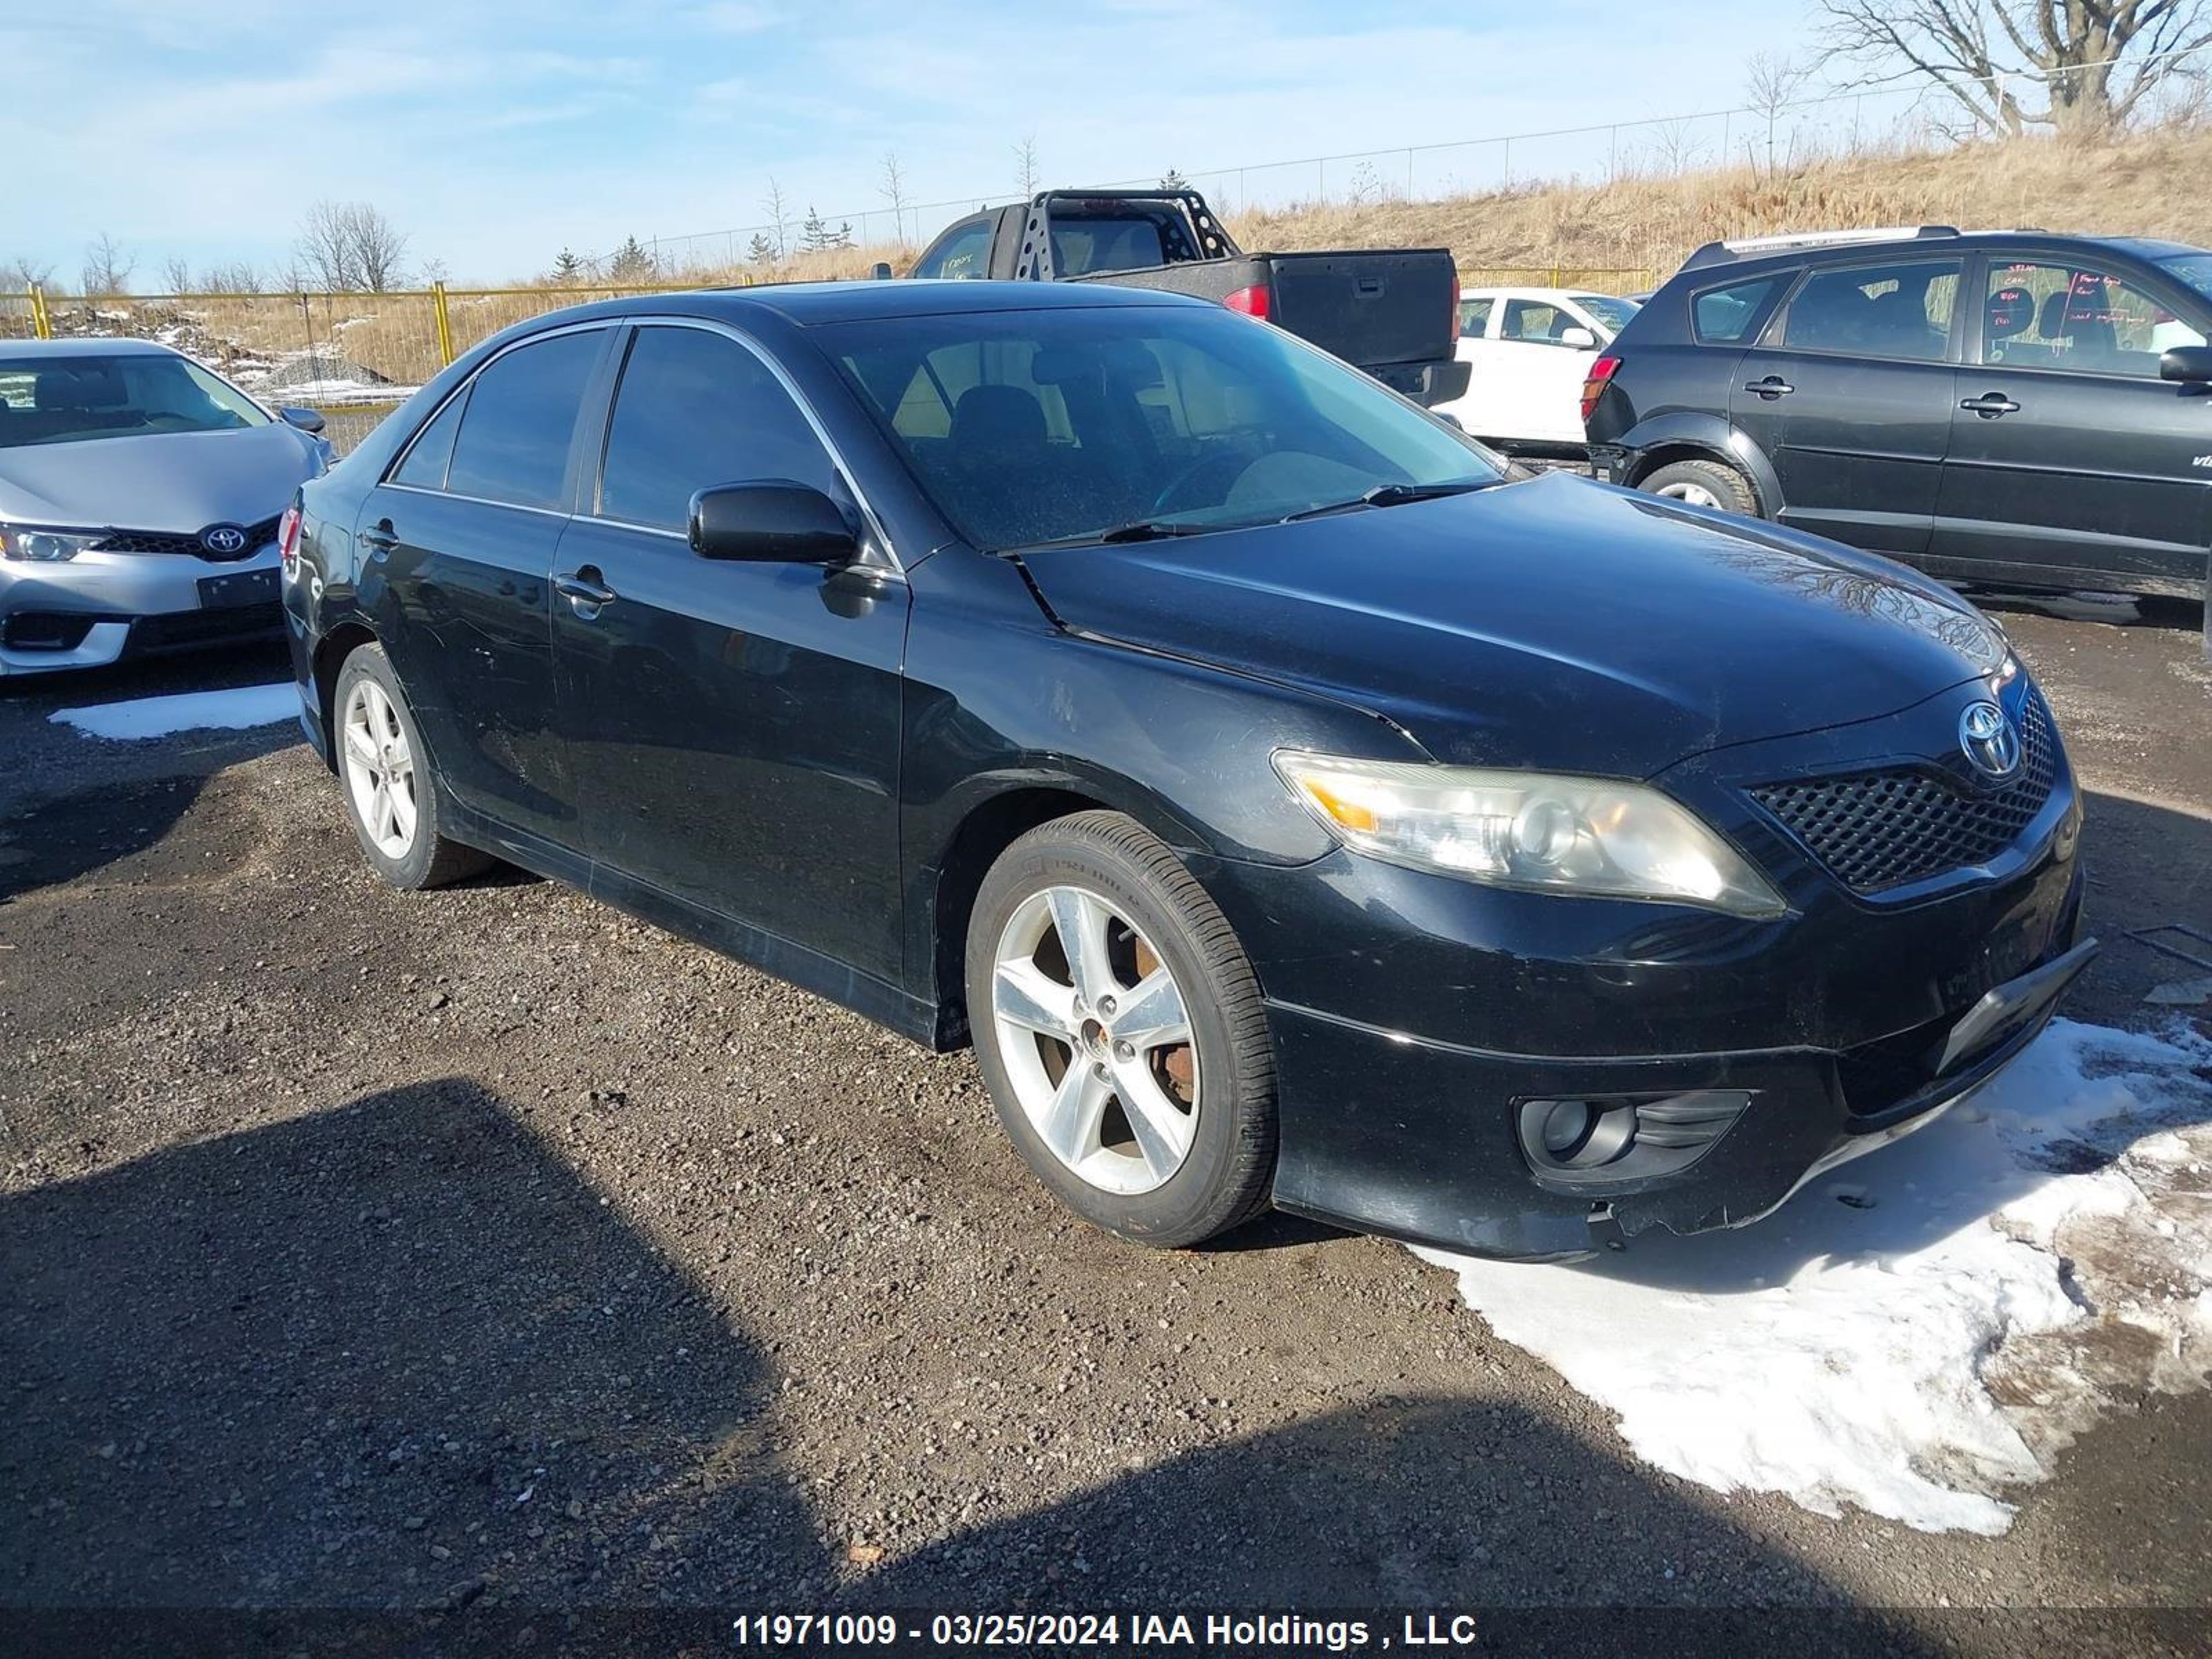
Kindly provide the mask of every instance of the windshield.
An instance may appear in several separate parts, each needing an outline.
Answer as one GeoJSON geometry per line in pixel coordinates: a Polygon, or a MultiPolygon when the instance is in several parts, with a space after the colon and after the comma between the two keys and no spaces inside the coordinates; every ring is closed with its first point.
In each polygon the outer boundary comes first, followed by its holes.
{"type": "Polygon", "coordinates": [[[2162,268],[2186,283],[2199,295],[2212,300],[2212,252],[2193,252],[2164,259],[2158,262],[2162,268]]]}
{"type": "Polygon", "coordinates": [[[814,333],[903,453],[915,477],[941,512],[976,547],[994,551],[1044,544],[1117,538],[1117,532],[1188,533],[1270,522],[1317,508],[1358,503],[1369,493],[1496,483],[1504,477],[1503,462],[1361,374],[1273,327],[1215,309],[1115,307],[939,315],[823,326],[814,333]]]}
{"type": "Polygon", "coordinates": [[[217,431],[267,424],[270,418],[243,394],[185,358],[164,353],[0,357],[0,448],[148,434],[217,431]]]}
{"type": "Polygon", "coordinates": [[[1575,295],[1576,303],[1601,325],[1609,334],[1618,335],[1641,307],[1636,301],[1613,296],[1584,294],[1575,295]]]}

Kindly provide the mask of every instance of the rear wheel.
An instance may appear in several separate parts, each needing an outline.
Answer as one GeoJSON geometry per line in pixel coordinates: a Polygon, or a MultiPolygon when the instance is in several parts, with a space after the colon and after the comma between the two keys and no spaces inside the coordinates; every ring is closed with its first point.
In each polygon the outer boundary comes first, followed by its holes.
{"type": "Polygon", "coordinates": [[[390,885],[410,890],[441,886],[477,873],[492,862],[488,854],[442,836],[438,795],[426,746],[381,647],[365,644],[348,655],[338,675],[333,702],[337,721],[338,769],[349,817],[368,860],[390,885]]]}
{"type": "Polygon", "coordinates": [[[1721,509],[1748,516],[1759,516],[1759,503],[1749,480],[1731,466],[1716,461],[1693,460],[1672,463],[1657,469],[1639,482],[1638,488],[1648,493],[1680,501],[1688,505],[1721,509]]]}
{"type": "Polygon", "coordinates": [[[970,925],[966,988],[979,1062],[1005,1129],[1034,1172],[1064,1204],[1093,1224],[1135,1242],[1164,1248],[1192,1245],[1247,1220],[1267,1206],[1277,1146],[1273,1063],[1255,977],[1226,920],[1168,848],[1125,816],[1094,811],[1053,822],[1015,841],[986,877],[970,925]]]}

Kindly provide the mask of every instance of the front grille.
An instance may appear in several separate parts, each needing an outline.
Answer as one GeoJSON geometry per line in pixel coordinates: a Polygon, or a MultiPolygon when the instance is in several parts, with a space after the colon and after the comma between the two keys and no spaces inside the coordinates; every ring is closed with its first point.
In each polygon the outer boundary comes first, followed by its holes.
{"type": "MultiPolygon", "coordinates": [[[[180,555],[215,559],[204,547],[198,532],[182,534],[113,530],[95,544],[94,550],[134,554],[180,555]]],[[[234,558],[246,558],[276,539],[281,514],[245,526],[246,544],[234,558]]]]}
{"type": "Polygon", "coordinates": [[[2057,768],[2057,742],[2051,718],[2039,694],[2030,690],[2021,709],[2021,763],[2019,775],[2002,788],[1981,792],[1938,773],[1899,769],[1793,781],[1753,788],[1750,795],[1847,886],[1859,893],[1874,893],[1988,861],[2014,841],[2050,797],[2057,768]]]}

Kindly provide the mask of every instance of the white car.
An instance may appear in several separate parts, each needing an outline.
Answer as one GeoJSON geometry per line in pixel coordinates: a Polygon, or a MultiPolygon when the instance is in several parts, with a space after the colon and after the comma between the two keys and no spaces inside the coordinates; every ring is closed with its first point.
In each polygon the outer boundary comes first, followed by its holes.
{"type": "Polygon", "coordinates": [[[1469,387],[1462,398],[1438,405],[1437,412],[1453,416],[1471,435],[1513,446],[1579,450],[1585,441],[1579,401],[1591,354],[1609,343],[1639,307],[1633,301],[1580,290],[1530,288],[1486,288],[1463,290],[1461,301],[1461,335],[1456,356],[1471,366],[1469,387]]]}

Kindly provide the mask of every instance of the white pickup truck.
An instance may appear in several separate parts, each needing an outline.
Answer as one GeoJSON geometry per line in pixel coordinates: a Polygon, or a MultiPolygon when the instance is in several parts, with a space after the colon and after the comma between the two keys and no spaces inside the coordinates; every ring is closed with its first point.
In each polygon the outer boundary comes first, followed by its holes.
{"type": "Polygon", "coordinates": [[[1461,331],[1455,356],[1471,367],[1468,391],[1458,399],[1436,405],[1438,413],[1453,416],[1468,433],[1509,448],[1539,453],[1579,453],[1585,441],[1579,410],[1579,398],[1592,353],[1608,343],[1639,307],[1633,301],[1582,290],[1504,287],[1463,289],[1460,301],[1461,331]]]}

